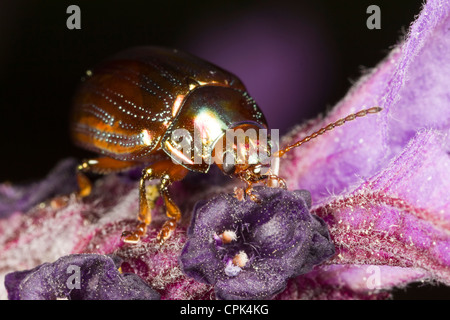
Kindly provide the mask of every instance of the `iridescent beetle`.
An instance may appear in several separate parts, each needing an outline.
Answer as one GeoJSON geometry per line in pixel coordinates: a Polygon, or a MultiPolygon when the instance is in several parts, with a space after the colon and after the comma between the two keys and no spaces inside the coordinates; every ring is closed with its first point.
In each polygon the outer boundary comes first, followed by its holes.
{"type": "MultiPolygon", "coordinates": [[[[102,174],[122,171],[139,166],[147,165],[140,178],[138,225],[136,230],[123,232],[123,241],[135,244],[146,233],[147,227],[151,222],[151,212],[148,206],[145,186],[147,180],[160,179],[159,190],[164,200],[168,218],[157,236],[161,244],[171,235],[181,217],[181,211],[171,198],[168,187],[173,182],[183,179],[189,171],[206,173],[212,164],[207,161],[195,162],[193,156],[209,156],[215,152],[223,152],[219,157],[229,155],[218,166],[225,174],[237,177],[248,185],[244,193],[254,201],[259,200],[252,194],[252,186],[256,183],[265,183],[270,186],[285,186],[284,181],[278,177],[278,162],[280,157],[290,150],[345,122],[382,110],[377,107],[363,110],[339,120],[319,130],[299,141],[271,155],[271,162],[263,165],[260,161],[237,163],[237,146],[233,145],[231,150],[214,147],[224,138],[226,130],[268,129],[266,119],[254,100],[249,96],[243,83],[234,75],[212,64],[186,53],[175,50],[157,47],[140,47],[125,51],[105,61],[87,74],[75,97],[71,122],[71,134],[77,145],[101,155],[95,159],[85,160],[78,168],[79,193],[83,198],[91,193],[91,183],[84,173],[89,171],[102,174]],[[177,129],[183,129],[193,134],[200,132],[202,151],[194,150],[190,159],[179,152],[173,133],[177,129]],[[271,166],[270,170],[262,171],[261,166],[271,166]]],[[[246,141],[250,144],[258,144],[259,141],[246,141]]]]}

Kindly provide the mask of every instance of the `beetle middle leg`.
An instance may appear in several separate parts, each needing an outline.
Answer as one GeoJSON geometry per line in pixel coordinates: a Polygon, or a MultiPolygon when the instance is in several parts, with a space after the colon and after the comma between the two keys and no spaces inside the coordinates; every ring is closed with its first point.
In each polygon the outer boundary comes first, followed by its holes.
{"type": "Polygon", "coordinates": [[[169,220],[165,222],[156,239],[162,244],[172,234],[175,229],[177,224],[181,218],[181,213],[178,207],[172,199],[168,188],[171,183],[182,179],[187,175],[188,170],[181,166],[173,163],[172,160],[164,160],[155,163],[144,169],[141,177],[139,191],[139,210],[138,219],[140,223],[134,231],[125,231],[122,235],[124,242],[131,243],[137,243],[143,235],[145,235],[147,228],[151,221],[151,211],[148,205],[145,186],[146,181],[154,179],[160,179],[159,191],[165,201],[166,213],[169,218],[169,220]]]}

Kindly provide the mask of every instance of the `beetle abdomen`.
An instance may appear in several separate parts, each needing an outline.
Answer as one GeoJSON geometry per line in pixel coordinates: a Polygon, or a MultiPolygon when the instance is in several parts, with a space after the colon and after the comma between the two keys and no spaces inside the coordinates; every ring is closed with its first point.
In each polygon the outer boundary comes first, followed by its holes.
{"type": "Polygon", "coordinates": [[[147,157],[160,148],[159,141],[178,114],[186,96],[197,87],[208,85],[226,86],[245,91],[245,87],[237,77],[209,63],[188,54],[168,49],[153,47],[143,47],[128,50],[115,56],[88,73],[75,97],[72,116],[71,131],[75,143],[84,148],[120,160],[144,161],[147,157]]]}

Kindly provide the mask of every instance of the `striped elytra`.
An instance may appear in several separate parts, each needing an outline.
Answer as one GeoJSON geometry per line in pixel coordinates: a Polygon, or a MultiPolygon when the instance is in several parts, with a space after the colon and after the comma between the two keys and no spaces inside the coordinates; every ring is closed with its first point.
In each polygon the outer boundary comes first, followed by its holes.
{"type": "MultiPolygon", "coordinates": [[[[262,113],[246,92],[244,85],[236,76],[212,64],[186,53],[175,50],[156,47],[138,47],[120,53],[108,59],[87,73],[74,98],[71,122],[71,134],[76,144],[93,152],[119,160],[128,161],[149,162],[162,151],[161,140],[165,134],[174,129],[173,122],[179,118],[183,118],[183,123],[178,122],[177,128],[189,125],[185,122],[193,121],[198,107],[214,108],[214,106],[193,106],[197,101],[194,96],[206,96],[205,91],[219,90],[218,99],[226,99],[229,95],[231,103],[238,98],[238,104],[229,106],[228,110],[213,110],[219,118],[225,120],[225,126],[231,126],[233,121],[254,120],[258,127],[268,127],[262,113]],[[250,100],[252,108],[241,108],[241,104],[246,104],[245,99],[250,100]],[[224,112],[233,113],[233,119],[228,119],[224,112]],[[193,102],[186,104],[190,97],[193,102]]],[[[172,156],[167,151],[166,156],[172,156]]]]}

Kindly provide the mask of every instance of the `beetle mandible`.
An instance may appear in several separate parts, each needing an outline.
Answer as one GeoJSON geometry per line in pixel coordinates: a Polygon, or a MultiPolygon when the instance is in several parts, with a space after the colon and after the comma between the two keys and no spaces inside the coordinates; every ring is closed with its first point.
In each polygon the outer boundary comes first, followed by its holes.
{"type": "MultiPolygon", "coordinates": [[[[288,151],[346,122],[382,110],[378,107],[363,110],[332,123],[297,142],[272,154],[267,148],[267,155],[271,156],[271,162],[263,164],[259,159],[243,162],[236,161],[241,147],[233,143],[231,149],[217,142],[225,140],[225,130],[267,129],[268,125],[263,114],[242,83],[236,76],[214,65],[192,55],[177,50],[158,47],[139,47],[127,50],[108,59],[87,74],[74,98],[71,119],[71,135],[76,145],[101,155],[97,158],[83,161],[78,167],[77,176],[80,197],[84,197],[90,194],[92,187],[85,173],[90,172],[105,174],[122,171],[145,165],[140,179],[138,225],[134,231],[125,231],[122,236],[124,242],[135,243],[144,235],[151,220],[151,211],[148,206],[145,186],[147,180],[160,179],[159,190],[164,202],[168,219],[159,231],[157,239],[162,244],[172,233],[181,218],[181,212],[170,196],[169,184],[181,180],[191,171],[206,173],[212,164],[203,158],[213,155],[225,161],[216,163],[224,174],[237,177],[247,184],[245,194],[253,201],[259,200],[252,192],[254,183],[262,183],[274,187],[286,187],[284,180],[278,177],[278,160],[288,151]],[[194,134],[201,132],[201,151],[193,150],[192,158],[183,157],[177,150],[177,143],[171,134],[178,128],[194,134]],[[193,161],[196,155],[204,159],[200,163],[193,161]]],[[[247,139],[244,148],[261,142],[247,139]]]]}

